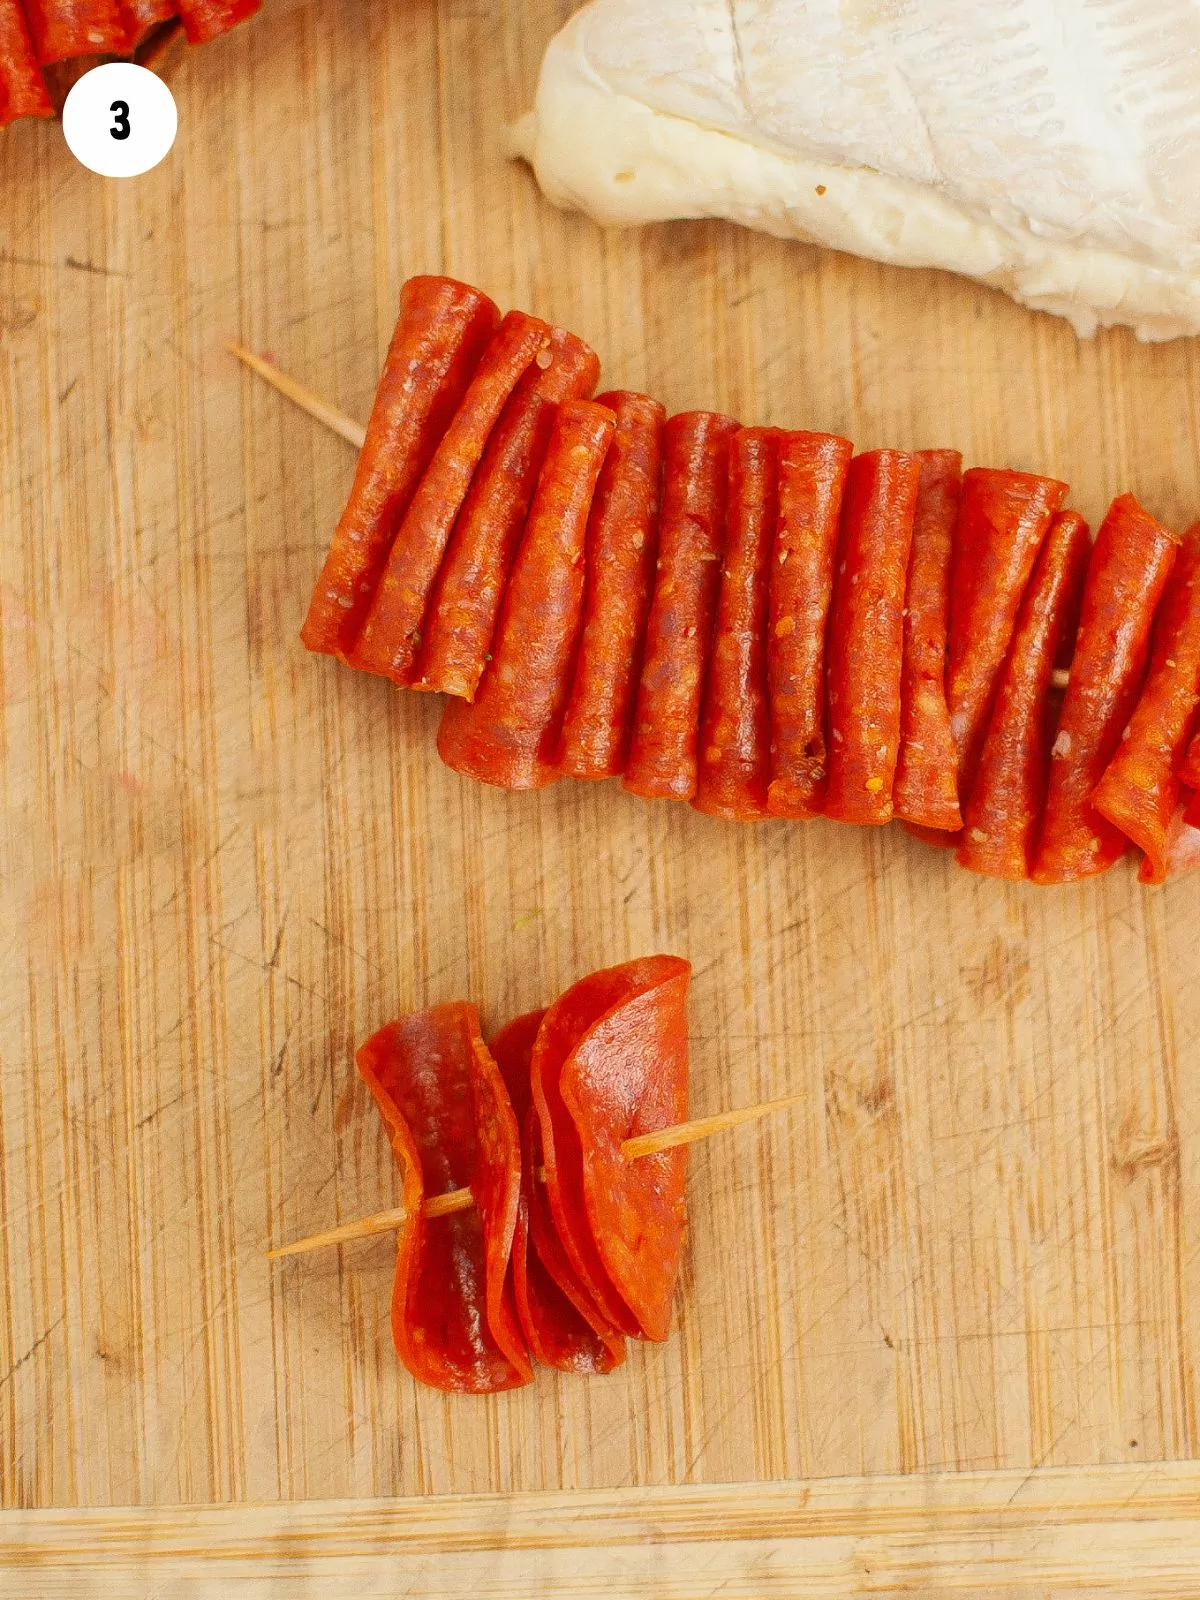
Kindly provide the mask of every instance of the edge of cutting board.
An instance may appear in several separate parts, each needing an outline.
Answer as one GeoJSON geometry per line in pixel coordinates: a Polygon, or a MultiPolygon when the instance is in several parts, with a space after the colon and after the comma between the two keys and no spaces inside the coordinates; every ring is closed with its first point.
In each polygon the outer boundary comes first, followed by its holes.
{"type": "Polygon", "coordinates": [[[1132,1600],[1196,1595],[1200,1570],[1200,1462],[1074,1469],[838,1479],[724,1486],[119,1510],[13,1512],[0,1514],[0,1597],[9,1597],[226,1596],[235,1582],[238,1599],[361,1600],[374,1596],[572,1597],[604,1595],[606,1600],[693,1600],[803,1594],[807,1600],[894,1595],[1122,1594],[1132,1600]]]}

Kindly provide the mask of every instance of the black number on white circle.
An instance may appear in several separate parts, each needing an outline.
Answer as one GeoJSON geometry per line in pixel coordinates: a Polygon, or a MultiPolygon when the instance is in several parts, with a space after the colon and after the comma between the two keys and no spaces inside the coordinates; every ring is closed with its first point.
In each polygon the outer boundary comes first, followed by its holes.
{"type": "Polygon", "coordinates": [[[116,119],[114,125],[110,130],[111,137],[116,140],[127,140],[131,135],[129,107],[126,102],[118,100],[111,103],[110,110],[116,119]]]}

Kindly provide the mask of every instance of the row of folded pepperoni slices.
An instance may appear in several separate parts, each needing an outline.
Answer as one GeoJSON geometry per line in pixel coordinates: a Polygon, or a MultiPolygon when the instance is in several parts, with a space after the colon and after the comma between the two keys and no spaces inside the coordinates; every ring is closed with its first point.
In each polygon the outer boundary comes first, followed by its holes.
{"type": "Polygon", "coordinates": [[[51,117],[78,71],[105,59],[132,58],[151,65],[170,38],[180,29],[190,44],[208,42],[258,12],[263,0],[0,0],[0,128],[24,117],[51,117]],[[67,62],[74,65],[64,77],[67,62]]]}
{"type": "Polygon", "coordinates": [[[519,311],[503,316],[482,292],[447,278],[409,280],[351,493],[301,630],[306,645],[406,687],[449,694],[437,745],[452,769],[507,789],[539,788],[561,776],[620,779],[633,793],[678,799],[722,818],[818,817],[878,826],[896,818],[982,874],[1059,884],[1107,870],[1136,843],[1149,882],[1200,863],[1200,735],[1195,734],[1200,682],[1200,525],[1180,540],[1126,494],[1113,503],[1094,541],[1082,517],[1065,507],[1068,485],[1032,474],[976,468],[964,473],[956,451],[854,453],[849,441],[825,434],[747,427],[710,411],[671,416],[648,396],[615,391],[593,400],[600,364],[580,338],[519,311]]]}

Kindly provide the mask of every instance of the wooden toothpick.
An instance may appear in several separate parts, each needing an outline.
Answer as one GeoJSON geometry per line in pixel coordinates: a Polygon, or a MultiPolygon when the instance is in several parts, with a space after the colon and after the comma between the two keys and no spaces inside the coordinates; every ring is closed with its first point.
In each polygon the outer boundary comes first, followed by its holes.
{"type": "Polygon", "coordinates": [[[227,350],[303,410],[350,443],[361,449],[367,436],[365,427],[328,404],[318,395],[269,362],[234,342],[226,341],[227,350]]]}
{"type": "MultiPolygon", "coordinates": [[[[798,1104],[806,1096],[798,1094],[693,1120],[626,1140],[622,1145],[622,1153],[629,1160],[693,1143],[725,1130],[774,1114],[798,1104]]],[[[333,1229],[269,1250],[267,1259],[278,1259],[396,1231],[404,1225],[408,1215],[402,1206],[348,1222],[333,1229]]],[[[461,1188],[432,1197],[425,1202],[422,1213],[427,1220],[469,1209],[476,1203],[471,1188],[461,1188]]]]}

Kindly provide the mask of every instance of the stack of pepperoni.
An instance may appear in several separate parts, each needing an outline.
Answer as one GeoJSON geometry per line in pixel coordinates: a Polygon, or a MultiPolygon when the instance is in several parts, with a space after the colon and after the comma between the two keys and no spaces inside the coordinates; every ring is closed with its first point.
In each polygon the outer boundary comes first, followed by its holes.
{"type": "Polygon", "coordinates": [[[621,1149],[626,1139],[672,1126],[686,1118],[688,1065],[686,1007],[690,965],[677,957],[653,956],[599,972],[574,985],[549,1010],[520,1017],[485,1045],[473,1005],[445,1004],[390,1024],[363,1044],[356,1059],[388,1129],[402,1172],[405,1221],[398,1243],[391,1323],[397,1351],[413,1376],[444,1391],[493,1393],[532,1381],[532,1359],[566,1372],[606,1373],[625,1360],[625,1337],[666,1340],[682,1245],[686,1155],[676,1148],[628,1160],[621,1149]],[[423,1215],[429,1198],[469,1187],[475,1206],[436,1217],[423,1215]]]}
{"type": "Polygon", "coordinates": [[[713,816],[738,819],[827,817],[871,826],[898,819],[978,873],[1055,885],[1104,871],[1136,844],[1148,883],[1200,864],[1200,524],[1181,541],[1126,495],[1113,502],[1094,542],[1060,482],[1027,473],[962,467],[956,451],[854,453],[849,440],[808,432],[746,427],[713,412],[671,416],[647,396],[613,391],[593,400],[599,362],[580,338],[517,311],[503,316],[483,293],[444,277],[409,281],[352,490],[301,630],[305,645],[407,687],[449,694],[437,748],[455,771],[510,789],[540,788],[561,776],[621,779],[637,795],[678,798],[713,816]]]}
{"type": "Polygon", "coordinates": [[[0,0],[0,128],[23,117],[50,117],[56,106],[42,69],[79,59],[87,61],[129,57],[141,58],[150,45],[160,46],[179,27],[191,44],[212,40],[258,11],[263,0],[0,0]]]}

